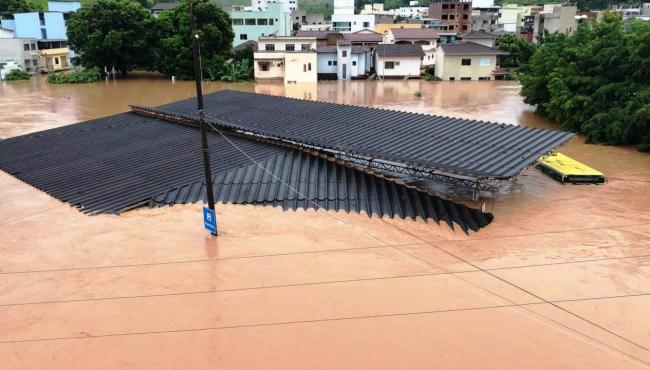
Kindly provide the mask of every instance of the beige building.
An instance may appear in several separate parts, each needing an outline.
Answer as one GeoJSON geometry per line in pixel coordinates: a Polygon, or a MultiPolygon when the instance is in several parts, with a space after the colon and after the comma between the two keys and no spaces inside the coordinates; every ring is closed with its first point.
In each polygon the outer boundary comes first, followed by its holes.
{"type": "Polygon", "coordinates": [[[472,42],[461,42],[456,44],[445,44],[440,46],[436,52],[436,58],[435,75],[442,80],[490,80],[494,79],[494,74],[498,67],[497,56],[507,54],[506,52],[472,42]]]}
{"type": "Polygon", "coordinates": [[[282,80],[287,83],[317,82],[317,68],[316,37],[268,36],[266,37],[260,37],[258,41],[258,51],[254,53],[254,69],[255,79],[260,80],[282,80]]]}
{"type": "Polygon", "coordinates": [[[543,36],[545,32],[552,34],[556,32],[570,35],[574,34],[577,28],[576,17],[577,7],[573,5],[545,4],[543,10],[535,15],[533,32],[534,32],[533,42],[537,43],[539,38],[543,36]]]}
{"type": "Polygon", "coordinates": [[[382,34],[387,34],[389,29],[419,29],[423,27],[420,23],[384,23],[382,24],[377,24],[375,27],[375,31],[382,34]]]}

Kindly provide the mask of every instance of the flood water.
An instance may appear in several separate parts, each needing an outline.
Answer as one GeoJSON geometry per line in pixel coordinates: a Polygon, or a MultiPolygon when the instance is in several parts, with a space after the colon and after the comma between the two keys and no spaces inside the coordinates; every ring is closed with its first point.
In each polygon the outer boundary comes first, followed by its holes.
{"type": "MultiPolygon", "coordinates": [[[[520,87],[517,81],[455,81],[433,82],[421,80],[397,81],[361,81],[330,81],[308,84],[285,85],[281,83],[238,83],[206,82],[203,87],[206,93],[227,89],[233,89],[298,98],[377,107],[498,122],[559,130],[559,126],[534,114],[534,108],[524,103],[519,93],[520,87]]],[[[0,139],[127,111],[129,104],[154,106],[194,96],[195,88],[193,81],[177,81],[173,83],[169,80],[149,75],[142,75],[123,80],[73,85],[49,85],[42,76],[35,76],[29,81],[3,82],[0,86],[0,139]]],[[[584,137],[577,137],[560,151],[602,171],[612,180],[617,179],[633,186],[650,182],[650,155],[641,153],[630,147],[613,147],[584,144],[584,137]]],[[[531,169],[496,198],[501,213],[556,197],[558,189],[571,188],[558,184],[535,169],[531,169]]],[[[583,187],[581,191],[588,192],[590,187],[583,187]]],[[[640,204],[649,203],[645,198],[640,204]]]]}

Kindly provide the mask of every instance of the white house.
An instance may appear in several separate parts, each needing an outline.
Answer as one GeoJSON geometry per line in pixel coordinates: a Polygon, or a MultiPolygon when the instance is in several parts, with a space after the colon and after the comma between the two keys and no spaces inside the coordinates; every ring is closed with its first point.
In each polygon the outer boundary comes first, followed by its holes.
{"type": "Polygon", "coordinates": [[[403,28],[390,28],[385,36],[385,42],[395,44],[411,44],[420,45],[424,53],[422,64],[423,67],[429,67],[435,65],[435,52],[439,39],[438,31],[430,28],[403,28]]]}
{"type": "Polygon", "coordinates": [[[298,9],[297,0],[251,0],[251,9],[254,11],[263,11],[267,10],[268,3],[282,3],[282,8],[284,12],[290,12],[294,10],[298,9]]]}
{"type": "Polygon", "coordinates": [[[337,45],[331,45],[319,46],[317,50],[318,68],[318,77],[322,79],[343,79],[348,80],[353,78],[365,76],[370,72],[371,64],[371,47],[364,45],[352,45],[349,40],[338,40],[337,45]]]}
{"type": "Polygon", "coordinates": [[[254,70],[255,78],[259,80],[266,80],[273,79],[282,80],[286,83],[311,82],[317,82],[317,68],[316,37],[277,36],[265,36],[258,39],[258,51],[254,53],[254,70]]]}
{"type": "Polygon", "coordinates": [[[379,44],[374,51],[375,67],[378,78],[403,77],[419,77],[422,66],[422,60],[424,53],[420,45],[412,44],[379,44]]]}

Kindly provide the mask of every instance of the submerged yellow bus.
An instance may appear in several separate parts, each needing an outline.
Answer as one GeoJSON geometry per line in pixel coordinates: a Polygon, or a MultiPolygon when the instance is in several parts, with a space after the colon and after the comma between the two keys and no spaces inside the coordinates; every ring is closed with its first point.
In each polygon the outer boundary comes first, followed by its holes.
{"type": "Polygon", "coordinates": [[[587,184],[600,184],[605,182],[605,178],[604,174],[596,170],[561,153],[556,153],[545,158],[539,162],[538,167],[544,172],[548,173],[554,178],[562,183],[587,184]]]}

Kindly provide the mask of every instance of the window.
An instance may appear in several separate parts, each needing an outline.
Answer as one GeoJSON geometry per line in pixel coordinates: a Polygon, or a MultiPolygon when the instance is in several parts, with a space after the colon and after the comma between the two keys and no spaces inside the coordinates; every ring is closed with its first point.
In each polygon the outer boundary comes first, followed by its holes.
{"type": "Polygon", "coordinates": [[[352,66],[356,66],[357,64],[357,62],[356,61],[352,61],[352,66]]]}
{"type": "Polygon", "coordinates": [[[391,61],[385,61],[384,68],[387,69],[394,69],[395,67],[395,62],[391,61]]]}
{"type": "Polygon", "coordinates": [[[269,25],[274,25],[274,20],[273,19],[269,19],[268,22],[269,25]]]}
{"type": "Polygon", "coordinates": [[[60,57],[55,57],[55,61],[54,62],[55,64],[59,64],[60,63],[59,58],[60,57]]]}
{"type": "Polygon", "coordinates": [[[454,20],[455,19],[455,15],[451,14],[453,15],[449,15],[449,20],[454,20]]]}
{"type": "Polygon", "coordinates": [[[479,65],[482,67],[488,67],[492,65],[491,60],[490,58],[481,58],[479,62],[479,65]]]}
{"type": "Polygon", "coordinates": [[[464,20],[468,19],[468,15],[467,14],[463,14],[463,19],[466,19],[464,20]]]}
{"type": "Polygon", "coordinates": [[[347,50],[343,50],[342,53],[342,57],[347,57],[347,50]]]}
{"type": "Polygon", "coordinates": [[[363,22],[363,28],[370,28],[370,22],[363,22]]]}
{"type": "Polygon", "coordinates": [[[447,20],[448,19],[448,15],[444,14],[443,14],[441,18],[443,20],[447,20]]]}
{"type": "Polygon", "coordinates": [[[463,25],[462,28],[462,30],[467,30],[467,25],[463,25]]]}
{"type": "Polygon", "coordinates": [[[273,44],[266,44],[265,46],[265,50],[268,51],[275,51],[275,45],[273,44]]]}
{"type": "Polygon", "coordinates": [[[29,51],[29,44],[24,44],[24,51],[29,51]]]}
{"type": "Polygon", "coordinates": [[[240,40],[247,40],[247,34],[240,34],[240,40]]]}
{"type": "Polygon", "coordinates": [[[36,50],[36,45],[37,44],[33,43],[31,45],[31,50],[36,50]]]}
{"type": "Polygon", "coordinates": [[[331,61],[328,61],[328,66],[332,66],[333,65],[333,61],[329,60],[331,61]]]}
{"type": "Polygon", "coordinates": [[[258,62],[258,64],[260,71],[269,71],[270,66],[270,62],[266,62],[267,61],[263,62],[258,62]]]}
{"type": "Polygon", "coordinates": [[[449,10],[450,9],[455,9],[455,4],[450,4],[449,10]]]}
{"type": "Polygon", "coordinates": [[[24,63],[26,67],[30,66],[31,60],[27,59],[26,60],[25,58],[24,63]]]}
{"type": "Polygon", "coordinates": [[[448,9],[449,8],[448,4],[442,4],[442,9],[448,9]]]}
{"type": "Polygon", "coordinates": [[[266,25],[268,24],[268,20],[266,19],[257,19],[257,25],[266,25]]]}
{"type": "Polygon", "coordinates": [[[336,66],[337,66],[337,61],[335,61],[337,60],[333,61],[333,65],[336,66]]]}
{"type": "Polygon", "coordinates": [[[42,28],[44,29],[41,29],[41,36],[42,36],[41,38],[45,40],[47,39],[47,33],[46,29],[42,28]]]}
{"type": "Polygon", "coordinates": [[[235,25],[243,25],[244,23],[243,19],[239,18],[233,18],[232,20],[232,24],[235,25]]]}
{"type": "Polygon", "coordinates": [[[471,59],[469,58],[464,58],[462,59],[461,60],[461,65],[467,66],[471,65],[471,59]]]}
{"type": "Polygon", "coordinates": [[[245,24],[248,25],[256,25],[256,20],[253,18],[248,18],[246,19],[245,20],[245,24]]]}
{"type": "Polygon", "coordinates": [[[311,68],[311,63],[308,63],[308,71],[312,71],[311,70],[312,66],[311,68]]]}
{"type": "Polygon", "coordinates": [[[450,81],[454,81],[455,79],[455,77],[450,77],[449,79],[450,81]]]}
{"type": "Polygon", "coordinates": [[[478,80],[489,80],[492,78],[488,77],[479,77],[478,80]]]}
{"type": "Polygon", "coordinates": [[[288,51],[295,51],[295,44],[286,44],[285,46],[285,50],[288,51]]]}
{"type": "Polygon", "coordinates": [[[461,77],[460,80],[471,80],[471,77],[461,77]]]}
{"type": "Polygon", "coordinates": [[[464,4],[464,9],[467,10],[469,5],[468,4],[464,4]]]}
{"type": "Polygon", "coordinates": [[[310,44],[301,44],[301,50],[304,51],[309,51],[310,49],[310,44]]]}
{"type": "Polygon", "coordinates": [[[303,66],[303,72],[307,72],[307,66],[305,63],[303,66]]]}

